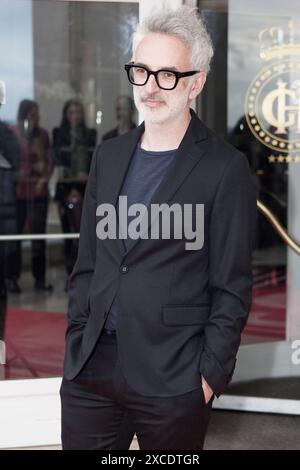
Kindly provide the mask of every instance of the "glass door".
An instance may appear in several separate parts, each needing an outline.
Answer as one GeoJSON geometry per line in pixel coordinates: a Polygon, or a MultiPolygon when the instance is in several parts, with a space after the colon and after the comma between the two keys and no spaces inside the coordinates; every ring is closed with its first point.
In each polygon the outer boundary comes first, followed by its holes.
{"type": "Polygon", "coordinates": [[[204,15],[215,45],[215,57],[206,87],[197,104],[198,112],[206,124],[247,155],[258,192],[258,227],[255,252],[253,258],[253,273],[254,279],[253,302],[248,322],[244,331],[234,379],[226,394],[218,402],[215,406],[262,411],[300,413],[300,311],[299,307],[300,281],[300,191],[299,187],[300,165],[300,39],[299,32],[300,12],[297,0],[277,1],[216,0],[212,1],[202,0],[197,4],[204,15]]]}
{"type": "Polygon", "coordinates": [[[130,86],[122,67],[131,58],[131,34],[139,14],[139,1],[2,0],[0,18],[1,39],[0,44],[1,65],[0,72],[0,208],[0,363],[0,447],[55,444],[60,442],[58,389],[61,381],[68,298],[68,277],[75,263],[82,204],[91,156],[98,143],[137,125],[138,117],[134,110],[130,86]]]}

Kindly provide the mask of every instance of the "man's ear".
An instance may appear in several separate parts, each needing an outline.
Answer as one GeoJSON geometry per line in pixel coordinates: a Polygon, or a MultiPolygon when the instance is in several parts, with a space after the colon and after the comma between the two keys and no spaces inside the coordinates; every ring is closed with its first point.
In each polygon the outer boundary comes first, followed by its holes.
{"type": "Polygon", "coordinates": [[[201,72],[197,74],[197,77],[195,81],[194,82],[189,95],[189,99],[192,100],[196,98],[201,92],[203,88],[206,81],[207,74],[205,72],[201,72]]]}

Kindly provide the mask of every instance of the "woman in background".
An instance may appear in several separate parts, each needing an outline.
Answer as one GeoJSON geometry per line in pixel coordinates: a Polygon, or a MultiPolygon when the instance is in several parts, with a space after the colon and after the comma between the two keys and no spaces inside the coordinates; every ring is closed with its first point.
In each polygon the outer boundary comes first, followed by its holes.
{"type": "MultiPolygon", "coordinates": [[[[66,102],[63,109],[61,125],[53,130],[53,143],[55,158],[55,163],[58,173],[58,178],[55,199],[57,201],[59,214],[63,233],[78,233],[80,225],[83,198],[91,161],[92,154],[96,145],[96,130],[87,128],[85,122],[83,106],[78,100],[73,99],[66,102]]],[[[67,275],[71,274],[77,255],[78,240],[74,239],[66,239],[64,243],[64,249],[67,275]]]]}
{"type": "MultiPolygon", "coordinates": [[[[26,99],[20,102],[18,111],[17,124],[11,128],[17,139],[20,150],[20,165],[16,180],[16,209],[17,231],[20,235],[26,229],[32,234],[42,234],[46,232],[46,227],[49,197],[48,184],[53,168],[53,164],[50,155],[50,145],[48,132],[39,125],[40,117],[38,104],[34,101],[26,99]]],[[[46,245],[45,240],[33,240],[31,244],[32,248],[32,272],[35,282],[35,289],[46,291],[52,290],[52,286],[46,282],[46,245]]],[[[17,242],[15,253],[10,254],[7,261],[7,286],[9,291],[17,293],[21,292],[18,280],[21,274],[22,262],[21,242],[17,242]]]]}
{"type": "MultiPolygon", "coordinates": [[[[15,175],[18,170],[20,158],[20,154],[18,144],[15,137],[6,124],[0,120],[0,235],[12,235],[16,233],[16,206],[15,183],[15,175]]],[[[6,258],[9,252],[15,250],[15,242],[9,242],[1,241],[0,246],[0,340],[4,339],[5,320],[7,301],[7,291],[5,279],[6,275],[6,258]]],[[[0,106],[1,108],[1,99],[0,106]]]]}

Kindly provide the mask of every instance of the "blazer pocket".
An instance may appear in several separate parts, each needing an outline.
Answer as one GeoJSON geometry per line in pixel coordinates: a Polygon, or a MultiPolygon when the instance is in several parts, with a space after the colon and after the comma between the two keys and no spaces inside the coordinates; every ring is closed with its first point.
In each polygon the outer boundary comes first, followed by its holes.
{"type": "Polygon", "coordinates": [[[201,325],[206,323],[208,318],[211,306],[208,302],[204,304],[175,304],[166,304],[162,306],[162,317],[164,325],[201,325]]]}

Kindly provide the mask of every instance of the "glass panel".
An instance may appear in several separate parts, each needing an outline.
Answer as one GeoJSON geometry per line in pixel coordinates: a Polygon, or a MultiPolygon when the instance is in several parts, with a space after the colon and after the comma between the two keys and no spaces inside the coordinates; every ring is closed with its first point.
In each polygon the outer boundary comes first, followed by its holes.
{"type": "Polygon", "coordinates": [[[215,45],[215,58],[205,89],[198,103],[198,112],[206,124],[244,153],[248,158],[257,187],[260,206],[256,247],[253,258],[253,274],[254,278],[253,301],[248,322],[243,334],[240,355],[232,385],[228,388],[228,393],[268,396],[286,398],[299,398],[299,355],[300,321],[299,317],[300,239],[299,173],[300,153],[299,127],[300,123],[300,44],[299,31],[300,11],[295,0],[268,2],[237,0],[199,1],[199,7],[205,17],[215,45]],[[277,228],[271,221],[272,217],[277,219],[277,228]]]}
{"type": "MultiPolygon", "coordinates": [[[[131,57],[131,38],[133,28],[138,19],[138,3],[57,1],[53,0],[2,0],[0,19],[1,40],[0,101],[0,235],[22,235],[62,233],[68,235],[79,231],[82,204],[91,157],[98,142],[128,131],[136,126],[137,118],[132,98],[132,87],[128,82],[123,66],[131,57]]],[[[0,340],[4,338],[7,346],[7,364],[2,375],[8,378],[43,377],[61,374],[67,301],[67,277],[73,267],[77,252],[77,239],[56,239],[0,242],[0,340]]]]}
{"type": "MultiPolygon", "coordinates": [[[[5,259],[5,254],[16,251],[18,242],[1,242],[1,256],[0,263],[1,267],[0,280],[0,338],[5,341],[6,351],[6,364],[2,371],[2,378],[9,379],[37,378],[41,377],[60,376],[62,372],[64,345],[64,336],[66,328],[67,295],[66,288],[66,276],[65,267],[62,261],[62,256],[64,241],[57,239],[47,241],[47,257],[46,261],[47,273],[47,282],[53,286],[53,291],[35,287],[32,272],[32,266],[36,264],[33,256],[45,247],[45,242],[40,240],[22,242],[22,276],[19,282],[21,293],[6,293],[3,284],[3,273],[2,269],[5,259]]],[[[77,239],[71,241],[76,243],[77,239]]]]}

